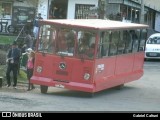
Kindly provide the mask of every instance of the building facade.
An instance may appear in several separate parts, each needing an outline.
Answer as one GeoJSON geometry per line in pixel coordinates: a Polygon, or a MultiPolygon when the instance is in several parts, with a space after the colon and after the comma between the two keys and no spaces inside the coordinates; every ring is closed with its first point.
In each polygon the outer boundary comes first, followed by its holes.
{"type": "MultiPolygon", "coordinates": [[[[81,19],[98,18],[98,17],[99,13],[97,12],[97,8],[101,6],[99,6],[99,1],[103,2],[106,1],[106,6],[105,4],[106,9],[105,13],[101,14],[104,15],[109,19],[129,22],[140,23],[149,24],[150,28],[155,30],[156,31],[160,32],[160,4],[159,0],[107,0],[0,0],[0,32],[9,32],[6,28],[10,25],[25,24],[29,22],[32,23],[32,22],[35,17],[37,13],[41,13],[44,20],[45,19],[81,19]]],[[[99,18],[103,18],[104,17],[99,17],[99,18]]]]}
{"type": "Polygon", "coordinates": [[[0,27],[0,32],[9,32],[8,27],[8,26],[12,25],[13,26],[30,24],[32,23],[35,17],[38,13],[41,13],[41,15],[43,18],[44,19],[88,19],[94,16],[94,17],[98,18],[97,14],[93,9],[97,8],[98,6],[98,0],[54,0],[0,0],[0,20],[1,18],[0,27]]]}
{"type": "Polygon", "coordinates": [[[160,4],[159,0],[151,0],[153,1],[147,0],[107,0],[106,11],[106,15],[108,19],[124,21],[129,22],[137,23],[141,23],[149,25],[151,29],[153,29],[159,32],[160,32],[160,23],[157,21],[160,21],[160,4]],[[142,18],[143,16],[143,20],[142,18]]]}
{"type": "Polygon", "coordinates": [[[90,14],[88,14],[88,12],[91,8],[98,7],[98,0],[39,0],[38,5],[37,12],[42,14],[42,17],[45,19],[83,19],[81,18],[85,19],[89,18],[90,14]]]}
{"type": "Polygon", "coordinates": [[[33,20],[35,16],[36,11],[36,7],[38,2],[37,0],[30,1],[32,0],[0,0],[0,32],[3,33],[9,33],[11,27],[9,27],[10,25],[14,26],[18,26],[22,27],[20,26],[27,24],[31,24],[31,23],[33,20]]]}
{"type": "Polygon", "coordinates": [[[155,28],[154,29],[159,32],[160,32],[160,21],[159,23],[160,19],[160,1],[158,0],[144,0],[145,7],[146,6],[147,6],[152,9],[155,10],[156,14],[155,12],[156,15],[155,16],[155,28]]]}

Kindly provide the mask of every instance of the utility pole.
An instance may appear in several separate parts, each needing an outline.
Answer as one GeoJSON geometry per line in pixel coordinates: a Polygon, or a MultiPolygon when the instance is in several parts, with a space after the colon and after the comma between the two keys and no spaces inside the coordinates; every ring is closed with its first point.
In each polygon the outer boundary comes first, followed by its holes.
{"type": "Polygon", "coordinates": [[[141,0],[141,6],[140,19],[140,23],[143,24],[144,24],[144,0],[141,0]]]}

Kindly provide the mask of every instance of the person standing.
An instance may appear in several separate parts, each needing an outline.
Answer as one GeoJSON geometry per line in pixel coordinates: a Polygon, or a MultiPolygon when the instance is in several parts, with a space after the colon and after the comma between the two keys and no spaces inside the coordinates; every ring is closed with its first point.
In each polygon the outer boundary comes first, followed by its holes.
{"type": "Polygon", "coordinates": [[[34,26],[33,30],[34,38],[37,39],[38,35],[39,28],[39,24],[38,21],[44,19],[41,17],[41,13],[38,13],[38,16],[34,19],[33,24],[33,28],[34,26]]]}
{"type": "Polygon", "coordinates": [[[26,44],[27,49],[30,48],[34,47],[33,46],[33,40],[31,36],[27,30],[25,33],[25,35],[26,35],[24,39],[24,43],[26,44]]]}
{"type": "Polygon", "coordinates": [[[34,65],[35,55],[34,51],[30,51],[28,55],[27,68],[27,75],[28,83],[28,87],[27,91],[29,91],[35,88],[33,84],[31,83],[30,82],[30,78],[32,77],[34,69],[34,65]]]}
{"type": "Polygon", "coordinates": [[[7,69],[6,73],[7,83],[7,87],[10,87],[11,83],[10,78],[10,74],[12,70],[13,73],[13,83],[14,81],[13,87],[16,88],[17,84],[17,78],[19,65],[20,59],[20,50],[17,45],[17,43],[18,42],[14,41],[11,48],[8,52],[7,57],[7,62],[6,60],[7,64],[7,69]]]}

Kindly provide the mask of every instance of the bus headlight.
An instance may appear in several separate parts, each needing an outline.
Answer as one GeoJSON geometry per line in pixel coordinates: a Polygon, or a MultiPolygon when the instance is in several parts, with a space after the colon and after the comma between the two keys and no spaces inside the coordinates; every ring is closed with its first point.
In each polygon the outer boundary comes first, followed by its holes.
{"type": "Polygon", "coordinates": [[[84,75],[84,79],[87,80],[89,80],[90,76],[90,74],[89,73],[85,73],[84,75]]]}
{"type": "Polygon", "coordinates": [[[42,71],[42,67],[41,66],[37,66],[36,72],[37,71],[39,73],[43,72],[42,71]]]}

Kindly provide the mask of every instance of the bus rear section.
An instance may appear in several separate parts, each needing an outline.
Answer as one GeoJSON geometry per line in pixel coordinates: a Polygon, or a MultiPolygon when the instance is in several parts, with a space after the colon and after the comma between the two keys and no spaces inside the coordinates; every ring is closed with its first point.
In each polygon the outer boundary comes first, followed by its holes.
{"type": "Polygon", "coordinates": [[[92,93],[117,86],[121,86],[126,83],[136,80],[142,77],[143,73],[144,55],[144,50],[145,42],[147,34],[147,30],[146,30],[148,26],[136,24],[119,22],[107,20],[44,20],[40,22],[41,26],[39,32],[39,39],[37,40],[36,51],[35,63],[34,68],[34,73],[31,79],[32,84],[37,84],[41,86],[41,92],[46,94],[48,87],[56,87],[92,93]]]}

